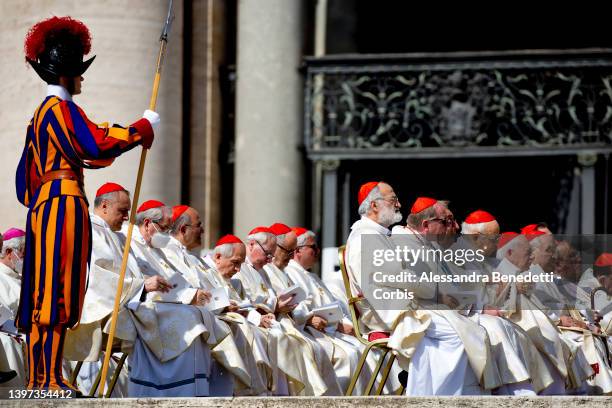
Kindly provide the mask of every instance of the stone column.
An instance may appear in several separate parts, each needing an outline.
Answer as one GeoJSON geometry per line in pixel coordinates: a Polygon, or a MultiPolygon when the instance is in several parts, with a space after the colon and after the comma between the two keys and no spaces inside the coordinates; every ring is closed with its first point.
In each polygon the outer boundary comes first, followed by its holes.
{"type": "Polygon", "coordinates": [[[235,233],[243,237],[252,227],[277,221],[292,225],[299,224],[302,219],[304,195],[304,188],[302,156],[298,150],[302,133],[302,80],[298,70],[301,61],[304,28],[302,20],[304,5],[302,0],[239,0],[238,7],[237,80],[236,107],[236,146],[234,224],[235,233]]]}
{"type": "MultiPolygon", "coordinates": [[[[0,195],[1,229],[11,226],[24,227],[27,209],[19,204],[15,196],[14,176],[25,138],[26,127],[34,111],[46,96],[46,85],[24,61],[23,43],[26,32],[37,21],[55,15],[69,15],[84,22],[92,33],[92,55],[98,56],[84,76],[83,93],[74,99],[94,122],[107,121],[127,125],[139,119],[149,104],[162,24],[165,20],[168,2],[164,0],[108,0],[103,2],[67,0],[9,0],[0,2],[0,13],[3,17],[0,29],[2,63],[0,67],[1,88],[0,97],[0,135],[3,145],[0,156],[4,171],[0,174],[0,181],[4,194],[0,195]]],[[[148,155],[141,195],[141,201],[153,198],[159,199],[170,205],[177,204],[180,196],[180,167],[182,92],[181,83],[182,61],[182,0],[174,1],[176,17],[173,25],[158,98],[157,109],[163,122],[156,136],[154,146],[148,155]]],[[[91,204],[96,190],[105,181],[119,182],[129,190],[134,189],[140,152],[137,148],[115,160],[107,169],[85,171],[86,192],[91,204]]]]}
{"type": "Polygon", "coordinates": [[[220,66],[225,64],[227,28],[226,23],[226,0],[205,0],[192,2],[192,21],[193,27],[192,42],[191,91],[190,116],[190,141],[189,204],[199,211],[205,230],[203,242],[203,248],[211,248],[220,236],[221,207],[221,176],[218,154],[222,136],[222,102],[219,72],[220,66]]]}

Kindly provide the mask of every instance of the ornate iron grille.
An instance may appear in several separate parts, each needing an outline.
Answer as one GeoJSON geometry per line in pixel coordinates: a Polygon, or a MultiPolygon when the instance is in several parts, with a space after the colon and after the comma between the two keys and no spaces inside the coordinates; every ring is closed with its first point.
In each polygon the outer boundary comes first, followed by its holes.
{"type": "Polygon", "coordinates": [[[428,157],[479,155],[574,154],[585,151],[594,152],[612,151],[612,50],[581,50],[581,51],[430,54],[395,56],[331,57],[305,59],[305,145],[310,158],[428,157]]]}

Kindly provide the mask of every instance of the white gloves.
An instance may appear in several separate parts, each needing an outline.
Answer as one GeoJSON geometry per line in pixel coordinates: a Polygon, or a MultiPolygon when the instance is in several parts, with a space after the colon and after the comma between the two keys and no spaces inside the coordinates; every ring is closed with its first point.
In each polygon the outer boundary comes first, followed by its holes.
{"type": "Polygon", "coordinates": [[[155,132],[158,128],[160,124],[160,117],[158,113],[147,109],[148,110],[145,110],[143,114],[143,118],[147,119],[150,123],[155,132]]]}

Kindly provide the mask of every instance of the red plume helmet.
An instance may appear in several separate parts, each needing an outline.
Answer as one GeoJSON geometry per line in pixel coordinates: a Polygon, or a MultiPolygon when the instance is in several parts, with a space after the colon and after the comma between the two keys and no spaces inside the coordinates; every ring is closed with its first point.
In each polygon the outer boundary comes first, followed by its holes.
{"type": "Polygon", "coordinates": [[[26,59],[46,82],[55,83],[60,76],[80,76],[89,67],[95,56],[84,62],[82,57],[91,51],[91,34],[86,25],[80,21],[67,16],[65,17],[52,17],[39,22],[30,28],[25,39],[24,48],[26,59]]]}

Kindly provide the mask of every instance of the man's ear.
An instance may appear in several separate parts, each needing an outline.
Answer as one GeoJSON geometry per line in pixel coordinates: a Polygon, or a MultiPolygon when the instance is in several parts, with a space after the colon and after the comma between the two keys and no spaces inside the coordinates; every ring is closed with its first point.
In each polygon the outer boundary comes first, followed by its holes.
{"type": "Polygon", "coordinates": [[[370,209],[373,211],[378,211],[378,205],[377,200],[372,200],[372,202],[370,204],[370,209]]]}

